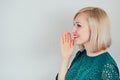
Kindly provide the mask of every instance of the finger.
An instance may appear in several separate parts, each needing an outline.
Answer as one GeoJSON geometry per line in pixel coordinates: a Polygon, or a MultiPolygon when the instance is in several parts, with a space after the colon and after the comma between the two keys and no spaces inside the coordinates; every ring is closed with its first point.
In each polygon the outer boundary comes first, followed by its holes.
{"type": "Polygon", "coordinates": [[[68,33],[68,41],[70,44],[71,40],[71,35],[72,34],[68,33]]]}
{"type": "Polygon", "coordinates": [[[63,35],[64,43],[66,43],[66,37],[67,39],[66,35],[66,31],[63,35]]]}
{"type": "Polygon", "coordinates": [[[69,42],[70,44],[70,33],[68,31],[66,34],[66,42],[69,42]]]}
{"type": "Polygon", "coordinates": [[[65,34],[64,32],[62,36],[63,44],[65,43],[65,34]]]}
{"type": "Polygon", "coordinates": [[[65,42],[68,42],[68,36],[66,31],[65,34],[65,42]]]}
{"type": "Polygon", "coordinates": [[[65,40],[64,42],[64,32],[61,36],[61,44],[64,44],[65,40]]]}
{"type": "Polygon", "coordinates": [[[74,45],[74,40],[71,40],[70,48],[71,47],[75,46],[74,45]]]}

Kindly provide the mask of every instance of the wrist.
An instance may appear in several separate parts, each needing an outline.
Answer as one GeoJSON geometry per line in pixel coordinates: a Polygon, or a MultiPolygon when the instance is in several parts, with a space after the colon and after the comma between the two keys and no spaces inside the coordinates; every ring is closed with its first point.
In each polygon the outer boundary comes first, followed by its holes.
{"type": "Polygon", "coordinates": [[[68,58],[61,58],[61,62],[64,63],[69,63],[70,59],[70,57],[68,58]]]}

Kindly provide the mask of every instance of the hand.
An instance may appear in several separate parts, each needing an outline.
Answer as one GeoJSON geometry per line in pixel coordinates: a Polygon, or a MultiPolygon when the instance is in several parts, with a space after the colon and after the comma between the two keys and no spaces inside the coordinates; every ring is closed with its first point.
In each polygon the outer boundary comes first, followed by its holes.
{"type": "Polygon", "coordinates": [[[66,60],[70,59],[71,56],[73,52],[74,42],[71,38],[71,36],[69,32],[67,32],[63,33],[63,35],[61,37],[61,53],[62,59],[68,59],[66,60]]]}

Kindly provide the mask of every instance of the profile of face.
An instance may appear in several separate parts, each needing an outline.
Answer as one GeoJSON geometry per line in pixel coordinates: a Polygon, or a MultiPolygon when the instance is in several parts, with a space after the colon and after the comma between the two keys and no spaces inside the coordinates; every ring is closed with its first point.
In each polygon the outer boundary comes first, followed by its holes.
{"type": "Polygon", "coordinates": [[[83,45],[89,42],[90,34],[90,29],[89,24],[87,18],[88,18],[86,14],[84,13],[80,13],[80,15],[79,13],[75,19],[74,18],[73,25],[74,25],[72,31],[74,39],[74,43],[78,45],[83,45]]]}

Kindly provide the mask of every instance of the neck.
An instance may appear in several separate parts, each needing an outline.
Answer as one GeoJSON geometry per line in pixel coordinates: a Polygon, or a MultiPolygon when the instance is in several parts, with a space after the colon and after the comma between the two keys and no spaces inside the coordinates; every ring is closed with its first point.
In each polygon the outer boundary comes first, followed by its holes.
{"type": "Polygon", "coordinates": [[[84,46],[87,52],[87,55],[90,56],[97,56],[106,52],[106,48],[105,50],[100,50],[96,52],[91,52],[90,47],[90,45],[85,44],[84,46]]]}
{"type": "Polygon", "coordinates": [[[92,57],[97,56],[106,52],[106,50],[102,50],[95,52],[91,52],[87,51],[87,55],[90,56],[94,56],[92,57]]]}

